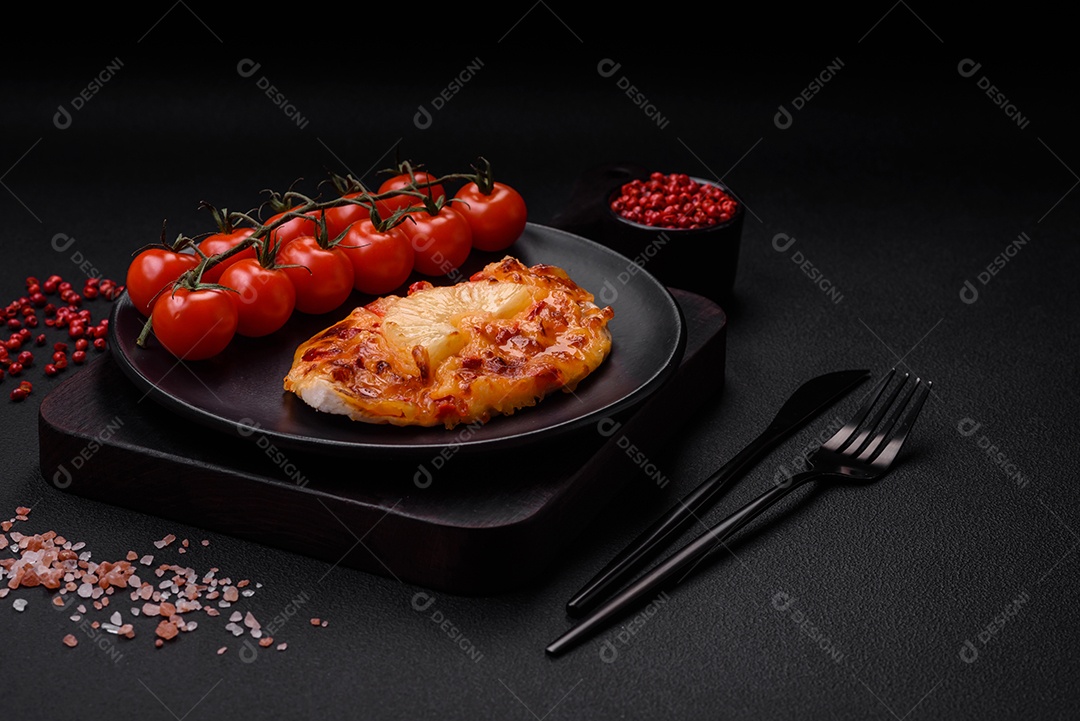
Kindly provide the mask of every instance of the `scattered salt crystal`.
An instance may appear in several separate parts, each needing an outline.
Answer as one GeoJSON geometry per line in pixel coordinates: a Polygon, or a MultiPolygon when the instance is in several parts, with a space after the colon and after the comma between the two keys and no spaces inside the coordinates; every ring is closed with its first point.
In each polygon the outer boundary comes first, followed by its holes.
{"type": "Polygon", "coordinates": [[[170,621],[162,620],[154,632],[161,638],[167,640],[174,638],[178,633],[177,625],[170,621]]]}
{"type": "Polygon", "coordinates": [[[111,623],[118,626],[122,625],[122,616],[120,612],[114,612],[110,618],[111,623]]]}
{"type": "Polygon", "coordinates": [[[205,547],[210,545],[210,541],[205,539],[201,541],[201,545],[205,547]]]}
{"type": "Polygon", "coordinates": [[[221,655],[225,653],[227,650],[227,646],[223,646],[217,650],[217,655],[221,655]]]}
{"type": "Polygon", "coordinates": [[[136,607],[132,607],[131,610],[132,615],[137,616],[139,616],[141,612],[140,609],[136,607]]]}
{"type": "Polygon", "coordinates": [[[81,549],[85,547],[86,543],[80,541],[71,546],[70,550],[75,551],[81,550],[81,549]]]}
{"type": "Polygon", "coordinates": [[[66,646],[74,648],[78,643],[78,641],[73,635],[69,634],[63,638],[63,642],[66,646]]]}
{"type": "Polygon", "coordinates": [[[249,628],[253,629],[257,629],[261,627],[261,625],[250,611],[244,616],[244,624],[249,628]]]}
{"type": "Polygon", "coordinates": [[[255,591],[250,589],[246,589],[240,594],[244,597],[250,597],[254,595],[255,591]]]}
{"type": "Polygon", "coordinates": [[[287,643],[284,642],[279,644],[276,648],[279,651],[283,651],[287,649],[287,643]]]}
{"type": "Polygon", "coordinates": [[[147,566],[152,565],[154,558],[152,555],[147,554],[140,559],[140,563],[147,566]]]}
{"type": "Polygon", "coordinates": [[[78,614],[77,614],[70,616],[70,620],[73,622],[77,622],[81,620],[82,616],[78,614]]]}
{"type": "Polygon", "coordinates": [[[229,618],[230,622],[238,622],[243,619],[243,615],[238,611],[236,611],[231,614],[229,618]]]}
{"type": "Polygon", "coordinates": [[[84,582],[78,588],[77,592],[80,598],[87,598],[91,597],[93,591],[93,587],[88,583],[84,582]]]}
{"type": "Polygon", "coordinates": [[[14,610],[19,612],[23,612],[27,605],[27,600],[19,598],[13,601],[13,606],[14,610]]]}
{"type": "Polygon", "coordinates": [[[84,604],[80,604],[77,606],[77,610],[81,613],[86,613],[86,607],[84,604]]]}
{"type": "Polygon", "coordinates": [[[188,632],[195,631],[198,627],[198,623],[194,621],[186,623],[184,630],[188,632]]]}

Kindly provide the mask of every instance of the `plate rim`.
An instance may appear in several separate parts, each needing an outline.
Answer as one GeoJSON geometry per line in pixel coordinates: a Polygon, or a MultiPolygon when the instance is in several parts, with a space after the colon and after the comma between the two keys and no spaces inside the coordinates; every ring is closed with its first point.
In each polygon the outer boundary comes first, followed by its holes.
{"type": "MultiPolygon", "coordinates": [[[[502,450],[536,441],[560,438],[593,422],[622,412],[643,402],[674,375],[684,356],[687,340],[687,324],[682,310],[669,288],[642,267],[635,274],[643,276],[656,286],[677,320],[675,341],[665,363],[654,373],[633,390],[617,400],[583,414],[558,423],[517,433],[479,440],[450,440],[444,443],[389,444],[375,442],[349,442],[287,433],[263,427],[253,428],[242,419],[234,420],[209,411],[161,389],[142,373],[135,362],[124,352],[124,344],[116,337],[120,313],[133,306],[126,292],[118,299],[110,313],[109,334],[110,355],[129,379],[159,405],[205,426],[230,435],[248,437],[256,431],[282,447],[301,452],[329,454],[340,457],[355,457],[367,454],[387,458],[436,453],[450,447],[455,447],[455,454],[502,450]]],[[[601,252],[623,260],[629,265],[632,260],[606,245],[562,229],[529,221],[527,226],[543,233],[553,233],[592,247],[593,252],[601,252]]]]}

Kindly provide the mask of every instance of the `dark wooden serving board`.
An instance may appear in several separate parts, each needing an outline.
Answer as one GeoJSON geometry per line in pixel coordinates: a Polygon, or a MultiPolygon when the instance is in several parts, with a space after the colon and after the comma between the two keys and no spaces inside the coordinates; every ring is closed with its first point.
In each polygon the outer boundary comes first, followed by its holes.
{"type": "Polygon", "coordinates": [[[343,459],[281,449],[256,430],[245,438],[194,425],[144,396],[107,355],[56,387],[41,403],[39,421],[40,463],[45,480],[68,492],[441,591],[466,595],[500,593],[529,583],[546,568],[625,483],[636,477],[648,481],[646,459],[656,456],[679,429],[675,420],[718,398],[724,384],[726,317],[719,305],[697,295],[673,289],[688,326],[687,346],[678,372],[647,400],[617,417],[535,448],[476,456],[456,455],[452,446],[412,461],[343,459]]]}

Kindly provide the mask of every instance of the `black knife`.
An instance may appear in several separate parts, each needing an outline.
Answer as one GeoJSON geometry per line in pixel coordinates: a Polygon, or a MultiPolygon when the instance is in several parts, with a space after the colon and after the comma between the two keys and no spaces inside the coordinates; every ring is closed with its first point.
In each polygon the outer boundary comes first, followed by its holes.
{"type": "Polygon", "coordinates": [[[613,559],[605,567],[574,595],[567,605],[567,612],[574,617],[590,610],[626,580],[691,521],[697,514],[714,501],[729,482],[740,476],[762,457],[870,376],[869,370],[849,370],[829,373],[807,381],[796,390],[781,408],[771,423],[758,437],[674,506],[613,559]]]}

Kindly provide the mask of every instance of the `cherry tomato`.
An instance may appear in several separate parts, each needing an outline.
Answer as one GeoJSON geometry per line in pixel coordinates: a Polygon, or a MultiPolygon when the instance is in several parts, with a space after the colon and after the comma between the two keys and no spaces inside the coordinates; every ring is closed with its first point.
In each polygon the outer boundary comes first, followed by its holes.
{"type": "MultiPolygon", "coordinates": [[[[208,257],[221,254],[233,248],[247,238],[254,232],[254,228],[241,228],[228,232],[218,232],[206,237],[198,246],[200,251],[208,257]]],[[[202,281],[208,283],[217,283],[225,270],[232,264],[244,259],[256,258],[256,247],[252,245],[223,261],[207,269],[202,276],[202,281]]]]}
{"type": "Polygon", "coordinates": [[[462,202],[455,203],[453,208],[466,217],[473,232],[473,247],[483,251],[501,251],[513,244],[520,236],[525,228],[527,220],[527,209],[523,198],[514,188],[499,182],[494,182],[491,193],[484,194],[475,182],[465,184],[454,196],[462,202]]]}
{"type": "Polygon", "coordinates": [[[460,267],[468,257],[472,247],[472,232],[466,217],[450,206],[443,206],[436,215],[431,215],[425,211],[414,213],[400,225],[409,236],[415,255],[414,267],[417,272],[430,276],[443,276],[460,267]]]}
{"type": "Polygon", "coordinates": [[[247,258],[230,265],[221,275],[220,284],[238,291],[231,295],[237,306],[238,316],[237,334],[247,337],[261,337],[275,332],[285,324],[295,309],[296,291],[284,269],[264,266],[257,258],[247,258]]]}
{"type": "Polygon", "coordinates": [[[296,310],[304,313],[315,314],[327,313],[340,307],[353,291],[354,275],[352,262],[340,247],[324,248],[314,236],[301,236],[283,246],[277,254],[277,262],[281,265],[303,266],[283,268],[296,291],[296,310]]]}
{"type": "Polygon", "coordinates": [[[129,265],[126,278],[126,286],[129,297],[137,310],[144,316],[150,317],[156,298],[173,283],[183,273],[194,268],[199,262],[198,256],[190,253],[184,253],[163,248],[150,248],[138,254],[129,265]]]}
{"type": "MultiPolygon", "coordinates": [[[[345,203],[325,210],[325,219],[327,234],[330,239],[336,239],[353,224],[370,217],[370,212],[368,206],[354,203],[345,203]]],[[[394,213],[386,201],[376,201],[376,208],[381,217],[385,219],[394,213]]],[[[353,199],[362,197],[363,193],[348,193],[341,197],[353,199]]]]}
{"type": "Polygon", "coordinates": [[[151,317],[153,333],[165,348],[176,357],[185,360],[201,360],[215,356],[224,350],[235,336],[238,322],[237,304],[231,296],[233,292],[217,288],[203,288],[193,289],[178,287],[174,291],[162,293],[154,305],[151,317]]]}
{"type": "MultiPolygon", "coordinates": [[[[299,237],[312,236],[317,232],[317,219],[304,216],[288,219],[280,226],[270,232],[271,241],[284,245],[299,237]]],[[[276,213],[266,220],[264,224],[268,225],[281,219],[288,213],[298,209],[298,207],[276,213]]]]}
{"type": "MultiPolygon", "coordinates": [[[[403,172],[389,178],[381,184],[378,191],[380,195],[389,192],[404,189],[414,190],[409,187],[413,181],[408,172],[403,172]]],[[[391,196],[385,200],[387,208],[391,213],[396,210],[422,204],[423,201],[419,198],[408,195],[391,196]]],[[[432,199],[437,201],[441,197],[446,197],[445,191],[441,183],[425,187],[415,188],[417,192],[429,194],[432,199]]],[[[436,180],[438,176],[422,171],[413,171],[417,185],[436,180]]]]}
{"type": "Polygon", "coordinates": [[[384,295],[401,287],[412,273],[415,255],[410,239],[400,225],[380,232],[371,220],[367,219],[354,224],[338,246],[346,253],[353,265],[355,289],[363,293],[374,295],[384,295]]]}

